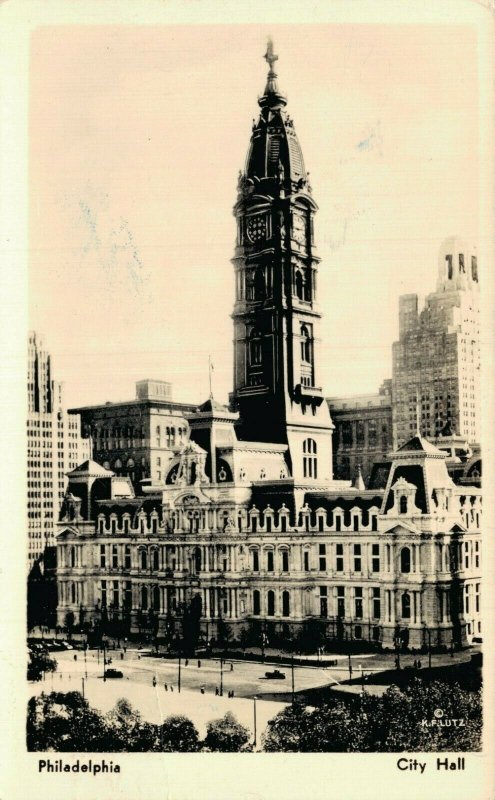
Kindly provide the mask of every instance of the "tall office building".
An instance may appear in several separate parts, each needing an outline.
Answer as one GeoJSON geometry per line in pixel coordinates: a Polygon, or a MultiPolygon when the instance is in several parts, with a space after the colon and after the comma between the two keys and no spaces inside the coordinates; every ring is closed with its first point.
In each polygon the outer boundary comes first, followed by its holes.
{"type": "Polygon", "coordinates": [[[45,347],[42,338],[32,331],[28,340],[28,372],[27,381],[28,403],[27,430],[27,503],[28,525],[28,568],[44,555],[45,548],[55,546],[55,525],[67,482],[65,474],[89,455],[89,443],[81,438],[79,417],[68,413],[63,406],[62,384],[53,379],[51,358],[45,347]]]}
{"type": "Polygon", "coordinates": [[[119,476],[128,476],[136,489],[140,488],[141,481],[162,485],[171,460],[189,438],[189,425],[184,415],[196,410],[197,404],[176,403],[172,399],[172,385],[168,382],[157,380],[143,380],[136,383],[136,395],[134,399],[121,402],[109,402],[95,406],[88,406],[71,409],[71,413],[80,415],[82,432],[91,442],[91,456],[94,461],[119,476]]]}
{"type": "Polygon", "coordinates": [[[399,339],[393,346],[393,422],[395,447],[400,446],[418,430],[423,436],[434,439],[448,422],[453,431],[471,444],[480,443],[480,323],[478,267],[476,253],[459,240],[452,238],[444,242],[439,253],[437,290],[427,297],[424,308],[419,312],[418,295],[405,295],[400,298],[399,339]]]}

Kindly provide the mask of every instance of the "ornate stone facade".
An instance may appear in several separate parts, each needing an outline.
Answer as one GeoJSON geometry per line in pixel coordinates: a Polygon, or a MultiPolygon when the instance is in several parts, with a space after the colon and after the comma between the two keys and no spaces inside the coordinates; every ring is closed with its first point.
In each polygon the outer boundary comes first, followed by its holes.
{"type": "Polygon", "coordinates": [[[259,122],[255,124],[246,173],[241,175],[236,213],[240,233],[235,257],[236,297],[234,310],[235,364],[233,409],[210,400],[187,416],[190,436],[170,461],[163,483],[151,485],[137,496],[128,481],[90,461],[71,474],[58,537],[58,619],[62,625],[68,612],[94,626],[116,622],[131,633],[147,630],[166,642],[186,635],[194,611],[199,626],[200,642],[232,635],[240,638],[251,629],[261,642],[288,639],[310,628],[319,640],[368,639],[386,647],[464,644],[480,633],[481,489],[454,485],[445,466],[450,456],[416,435],[392,455],[382,489],[365,489],[362,480],[351,483],[331,479],[331,424],[328,407],[316,385],[318,312],[314,303],[316,265],[312,227],[314,205],[299,146],[273,71],[275,57],[270,46],[267,55],[270,68],[259,122]]]}

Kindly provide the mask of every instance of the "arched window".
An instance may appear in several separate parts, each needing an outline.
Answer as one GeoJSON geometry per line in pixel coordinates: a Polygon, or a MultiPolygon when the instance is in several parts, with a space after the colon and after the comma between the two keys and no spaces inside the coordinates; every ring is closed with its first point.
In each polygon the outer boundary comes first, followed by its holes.
{"type": "Polygon", "coordinates": [[[256,269],[254,277],[254,300],[261,300],[265,299],[266,295],[266,285],[264,271],[262,267],[256,269]]]}
{"type": "Polygon", "coordinates": [[[409,573],[411,570],[411,555],[409,547],[403,547],[400,553],[400,571],[403,573],[409,573]]]}
{"type": "Polygon", "coordinates": [[[295,289],[297,298],[302,300],[304,296],[304,282],[302,273],[298,269],[295,274],[295,289]]]}
{"type": "Polygon", "coordinates": [[[314,439],[309,438],[303,441],[303,477],[317,478],[317,445],[314,439]]]}
{"type": "Polygon", "coordinates": [[[148,592],[147,587],[142,586],[141,591],[141,608],[143,611],[148,609],[148,592]]]}
{"type": "Polygon", "coordinates": [[[260,613],[260,593],[258,590],[254,590],[253,593],[253,614],[255,615],[259,615],[260,613]]]}
{"type": "Polygon", "coordinates": [[[256,366],[261,365],[262,361],[262,341],[260,332],[256,329],[252,329],[250,333],[249,340],[249,366],[256,366]]]}
{"type": "Polygon", "coordinates": [[[147,555],[147,550],[143,548],[143,549],[140,550],[140,565],[143,570],[147,569],[148,560],[147,555]]]}
{"type": "Polygon", "coordinates": [[[70,565],[71,567],[75,567],[75,548],[72,546],[70,549],[70,565]]]}
{"type": "Polygon", "coordinates": [[[252,569],[255,573],[259,571],[259,553],[257,549],[254,549],[251,551],[252,555],[252,569]]]}
{"type": "Polygon", "coordinates": [[[275,594],[273,590],[269,590],[267,594],[267,615],[270,616],[274,616],[275,612],[275,594]]]}
{"type": "Polygon", "coordinates": [[[200,572],[202,568],[201,551],[199,547],[195,549],[194,558],[194,565],[196,572],[200,572]]]}
{"type": "Polygon", "coordinates": [[[403,619],[409,619],[411,615],[411,603],[410,596],[407,592],[403,592],[401,600],[401,615],[403,619]]]}
{"type": "Polygon", "coordinates": [[[155,586],[152,591],[152,604],[153,608],[156,612],[160,610],[160,590],[158,586],[155,586]]]}
{"type": "Polygon", "coordinates": [[[158,570],[159,568],[159,553],[158,549],[154,549],[152,553],[152,558],[153,570],[158,570]]]}
{"type": "Polygon", "coordinates": [[[312,348],[311,333],[306,325],[302,325],[300,334],[301,336],[301,360],[306,363],[311,364],[312,362],[312,348]]]}
{"type": "Polygon", "coordinates": [[[282,550],[281,552],[282,564],[282,571],[284,572],[288,572],[289,570],[289,554],[288,550],[282,550]]]}
{"type": "Polygon", "coordinates": [[[274,555],[272,550],[268,550],[266,554],[267,566],[267,571],[273,572],[274,568],[274,555]]]}
{"type": "Polygon", "coordinates": [[[75,604],[76,602],[76,588],[75,583],[71,583],[71,600],[72,604],[75,604]]]}
{"type": "Polygon", "coordinates": [[[403,495],[401,495],[399,502],[399,513],[402,514],[407,514],[408,508],[407,500],[407,496],[403,495]]]}
{"type": "Polygon", "coordinates": [[[282,594],[282,613],[284,617],[286,617],[290,616],[290,595],[289,591],[284,591],[282,594]]]}

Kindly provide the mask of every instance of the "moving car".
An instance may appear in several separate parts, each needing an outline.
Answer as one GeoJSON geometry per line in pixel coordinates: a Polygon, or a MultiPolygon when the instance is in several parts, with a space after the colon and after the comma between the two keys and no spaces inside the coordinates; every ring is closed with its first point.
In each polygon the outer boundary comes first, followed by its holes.
{"type": "Polygon", "coordinates": [[[122,671],[112,668],[107,668],[105,672],[106,679],[107,678],[122,678],[124,677],[122,671]]]}
{"type": "Polygon", "coordinates": [[[268,673],[267,671],[264,676],[268,679],[285,679],[285,674],[280,671],[276,669],[268,673]]]}

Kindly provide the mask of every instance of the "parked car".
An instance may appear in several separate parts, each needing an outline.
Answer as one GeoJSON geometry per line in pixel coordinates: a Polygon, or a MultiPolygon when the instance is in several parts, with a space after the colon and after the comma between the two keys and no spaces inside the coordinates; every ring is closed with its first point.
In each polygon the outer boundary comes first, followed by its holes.
{"type": "Polygon", "coordinates": [[[124,677],[122,671],[112,668],[108,668],[110,669],[106,669],[105,674],[106,678],[122,678],[124,677]]]}
{"type": "Polygon", "coordinates": [[[276,669],[275,670],[266,672],[264,676],[268,679],[285,679],[285,674],[280,671],[276,669]]]}

